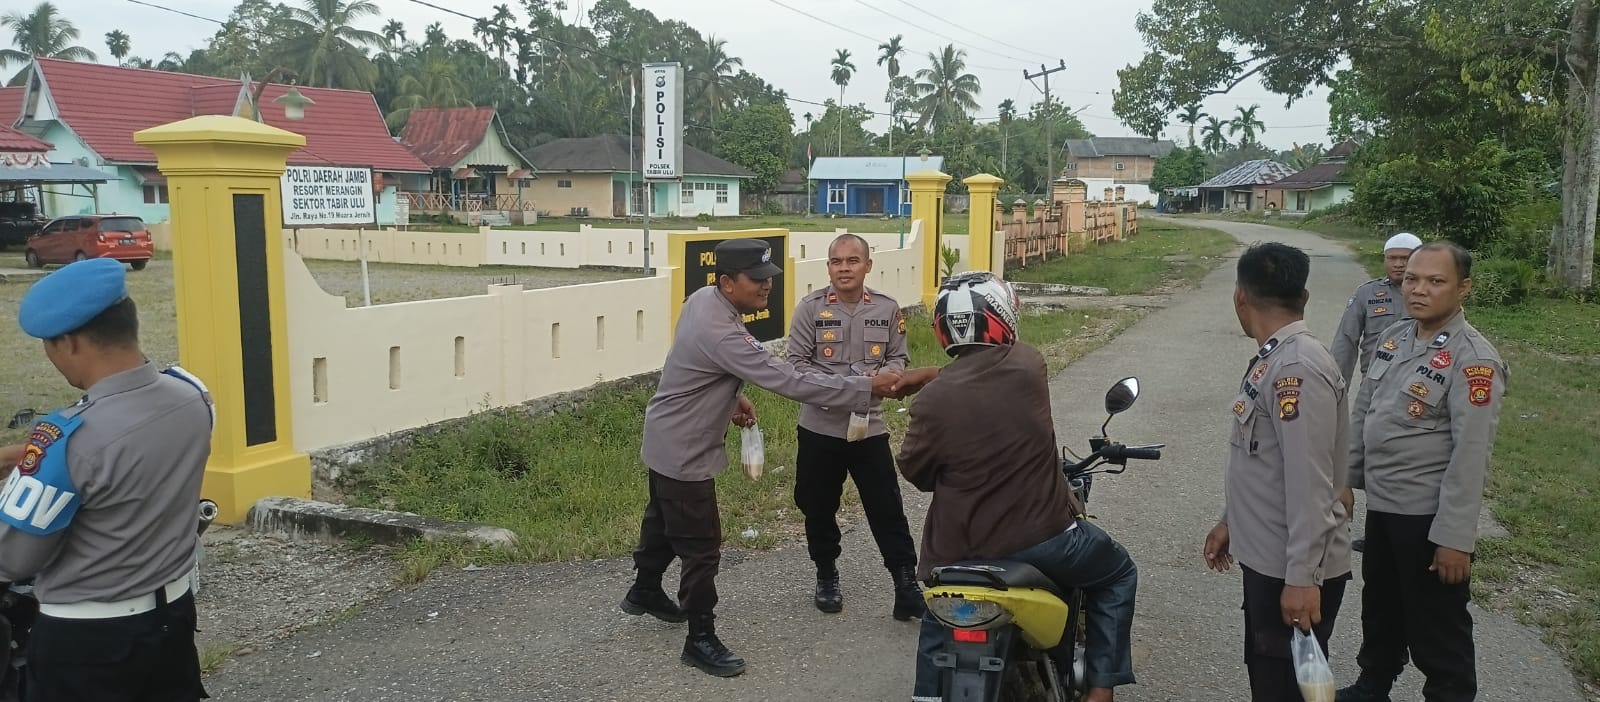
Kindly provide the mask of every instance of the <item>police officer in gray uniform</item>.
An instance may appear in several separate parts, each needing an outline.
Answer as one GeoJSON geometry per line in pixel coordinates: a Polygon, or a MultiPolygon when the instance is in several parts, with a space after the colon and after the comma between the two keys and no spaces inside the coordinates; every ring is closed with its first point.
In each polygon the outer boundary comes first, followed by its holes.
{"type": "Polygon", "coordinates": [[[1296,629],[1313,633],[1325,652],[1350,576],[1349,505],[1344,501],[1349,420],[1345,384],[1328,350],[1311,334],[1303,318],[1310,263],[1305,252],[1276,242],[1253,246],[1240,257],[1234,302],[1242,328],[1261,345],[1246,367],[1239,392],[1230,409],[1231,446],[1222,519],[1206,538],[1205,558],[1209,567],[1223,572],[1236,560],[1243,570],[1246,663],[1254,702],[1290,702],[1301,698],[1291,653],[1291,633],[1296,629]]]}
{"type": "MultiPolygon", "coordinates": [[[[847,472],[854,479],[870,529],[894,584],[893,617],[902,621],[921,616],[924,607],[921,589],[916,578],[917,554],[905,514],[889,436],[878,407],[863,416],[840,407],[805,404],[799,419],[795,502],[804,515],[809,554],[818,569],[814,604],[823,612],[840,612],[843,605],[836,560],[841,552],[841,534],[836,518],[847,472]]],[[[787,345],[787,358],[795,367],[839,375],[868,375],[881,371],[904,371],[908,360],[905,322],[897,301],[864,285],[872,269],[870,247],[859,235],[843,234],[830,243],[828,258],[830,285],[801,299],[794,312],[787,345]]]]}
{"type": "Polygon", "coordinates": [[[681,661],[710,674],[727,677],[743,673],[746,664],[721,643],[715,633],[713,610],[718,600],[714,580],[719,568],[722,533],[713,479],[727,466],[724,422],[747,427],[756,422],[754,405],[740,393],[747,382],[800,402],[833,406],[865,413],[876,398],[893,394],[899,375],[888,371],[872,377],[851,377],[802,371],[775,356],[746,330],[742,316],[765,309],[774,280],[781,272],[766,241],[738,238],[719,243],[714,250],[717,284],[696,290],[684,302],[657,391],[645,410],[642,460],[649,469],[649,496],[634,557],[637,576],[620,607],[630,614],[650,614],[668,622],[690,621],[681,661]],[[679,605],[664,593],[660,580],[674,556],[682,560],[679,605]]]}
{"type": "Polygon", "coordinates": [[[1358,287],[1349,299],[1331,346],[1331,352],[1346,383],[1354,381],[1353,372],[1359,359],[1359,367],[1364,375],[1368,369],[1379,341],[1378,335],[1395,323],[1410,318],[1400,297],[1400,288],[1403,275],[1411,254],[1422,242],[1414,234],[1400,233],[1387,240],[1384,247],[1384,258],[1386,277],[1371,280],[1358,287]]]}
{"type": "Polygon", "coordinates": [[[45,354],[71,385],[87,392],[77,404],[44,417],[33,426],[21,459],[0,494],[0,579],[15,581],[33,578],[40,614],[32,630],[24,692],[26,702],[185,701],[205,698],[194,640],[197,618],[189,577],[196,566],[196,510],[210,445],[214,414],[208,393],[199,381],[177,367],[159,371],[140,352],[136,305],[126,292],[124,264],[110,259],[91,259],[66,266],[35,283],[19,305],[21,331],[44,341],[45,354]]]}
{"type": "Polygon", "coordinates": [[[1468,702],[1477,695],[1470,597],[1470,574],[1485,481],[1509,371],[1494,346],[1467,322],[1461,305],[1471,288],[1471,256],[1452,241],[1428,243],[1414,251],[1403,279],[1404,298],[1413,320],[1397,324],[1384,331],[1373,362],[1360,390],[1349,458],[1350,485],[1367,491],[1366,547],[1363,564],[1361,673],[1356,683],[1337,694],[1342,702],[1387,701],[1392,684],[1405,667],[1407,653],[1427,678],[1422,693],[1428,702],[1468,702]]]}

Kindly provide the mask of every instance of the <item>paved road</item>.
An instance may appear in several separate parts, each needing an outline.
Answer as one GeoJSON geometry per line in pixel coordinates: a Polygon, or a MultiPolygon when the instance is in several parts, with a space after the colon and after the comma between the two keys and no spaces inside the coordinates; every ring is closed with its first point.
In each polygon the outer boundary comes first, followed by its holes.
{"type": "MultiPolygon", "coordinates": [[[[889,580],[863,527],[846,535],[846,612],[824,616],[809,604],[812,572],[802,546],[792,545],[770,553],[726,553],[721,578],[720,634],[751,666],[739,679],[713,679],[678,663],[683,626],[624,616],[615,606],[631,577],[628,560],[614,560],[438,573],[422,585],[365,608],[359,615],[237,660],[207,682],[216,700],[747,700],[898,700],[908,699],[916,626],[889,619],[889,580]]],[[[1080,449],[1101,423],[1102,392],[1125,374],[1139,376],[1145,392],[1134,409],[1112,422],[1113,438],[1167,443],[1166,459],[1097,483],[1091,510],[1134,554],[1142,569],[1135,642],[1138,683],[1118,696],[1124,702],[1240,700],[1243,681],[1239,575],[1210,573],[1202,568],[1198,548],[1220,505],[1221,471],[1226,456],[1225,413],[1245,357],[1255,346],[1240,333],[1231,308],[1231,261],[1206,279],[1197,294],[1185,295],[1123,334],[1115,343],[1070,365],[1053,383],[1058,436],[1080,449]]],[[[1535,632],[1498,615],[1476,611],[1483,700],[1581,701],[1571,675],[1535,632]]],[[[1343,248],[1304,233],[1264,226],[1216,222],[1243,242],[1273,239],[1304,247],[1314,256],[1310,320],[1319,335],[1330,335],[1349,291],[1365,276],[1343,248]]],[[[1360,610],[1352,587],[1334,644],[1334,667],[1341,680],[1353,679],[1360,610]]],[[[1399,699],[1420,699],[1420,676],[1413,671],[1403,677],[1399,699]]],[[[909,510],[918,529],[927,500],[913,493],[909,510]]]]}

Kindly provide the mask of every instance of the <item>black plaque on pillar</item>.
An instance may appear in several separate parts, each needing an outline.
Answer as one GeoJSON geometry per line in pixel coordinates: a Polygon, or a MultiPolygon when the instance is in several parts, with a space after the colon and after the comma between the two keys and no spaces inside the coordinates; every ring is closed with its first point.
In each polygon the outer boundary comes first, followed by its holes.
{"type": "Polygon", "coordinates": [[[277,438],[268,261],[264,195],[258,194],[234,194],[233,204],[243,380],[246,445],[251,446],[274,442],[277,438]]]}

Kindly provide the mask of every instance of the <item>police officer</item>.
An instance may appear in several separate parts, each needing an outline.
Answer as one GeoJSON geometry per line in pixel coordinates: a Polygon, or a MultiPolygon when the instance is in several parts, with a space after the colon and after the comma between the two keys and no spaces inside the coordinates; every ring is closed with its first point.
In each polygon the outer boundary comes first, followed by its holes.
{"type": "Polygon", "coordinates": [[[1464,702],[1475,699],[1477,689],[1470,598],[1470,573],[1485,480],[1509,370],[1493,345],[1466,321],[1462,304],[1471,289],[1471,255],[1451,241],[1424,244],[1412,254],[1403,279],[1403,298],[1413,319],[1387,328],[1360,390],[1349,458],[1350,485],[1367,492],[1366,545],[1363,562],[1361,673],[1356,683],[1337,694],[1342,702],[1384,701],[1409,656],[1426,677],[1423,693],[1428,702],[1464,702]]]}
{"type": "Polygon", "coordinates": [[[890,396],[900,376],[892,372],[852,377],[803,371],[777,357],[746,331],[743,316],[765,309],[774,280],[782,271],[772,260],[773,252],[765,241],[737,238],[719,243],[714,250],[717,284],[699,289],[685,300],[656,393],[646,407],[641,458],[649,469],[649,496],[634,557],[637,578],[620,605],[627,614],[649,614],[668,622],[690,621],[681,661],[713,675],[728,677],[743,673],[746,664],[716,637],[713,611],[718,599],[714,580],[720,564],[721,528],[713,479],[727,466],[723,422],[747,427],[756,423],[754,405],[740,393],[747,382],[797,401],[831,406],[865,414],[876,397],[890,396]],[[682,560],[679,605],[664,593],[660,580],[674,556],[682,560]]]}
{"type": "Polygon", "coordinates": [[[20,304],[19,320],[23,333],[44,340],[45,354],[71,385],[87,392],[77,404],[39,419],[26,442],[23,455],[0,494],[0,579],[15,581],[33,578],[40,614],[32,630],[24,692],[25,701],[173,701],[205,698],[194,634],[198,621],[189,576],[196,566],[196,510],[212,434],[213,410],[203,384],[180,369],[157,370],[139,350],[137,310],[125,286],[124,264],[110,259],[92,259],[64,266],[33,285],[20,304]]]}
{"type": "Polygon", "coordinates": [[[1223,516],[1205,540],[1206,564],[1221,573],[1237,560],[1243,571],[1246,666],[1254,702],[1286,702],[1302,700],[1291,654],[1291,633],[1296,629],[1313,633],[1325,652],[1350,577],[1349,506],[1344,500],[1349,419],[1345,385],[1332,357],[1303,321],[1310,258],[1298,249],[1272,242],[1251,247],[1239,258],[1234,303],[1241,326],[1261,347],[1251,356],[1229,414],[1231,439],[1223,516]]]}
{"type": "Polygon", "coordinates": [[[1384,261],[1386,277],[1371,280],[1358,287],[1349,299],[1330,349],[1346,382],[1351,381],[1359,356],[1359,367],[1364,375],[1368,369],[1379,341],[1378,335],[1395,323],[1410,318],[1400,297],[1400,288],[1406,265],[1412,252],[1423,242],[1411,233],[1399,233],[1388,239],[1384,246],[1384,261]]]}
{"type": "MultiPolygon", "coordinates": [[[[836,518],[847,472],[858,489],[869,526],[894,584],[893,617],[902,621],[921,616],[924,605],[916,574],[916,550],[907,522],[887,431],[877,406],[868,414],[853,413],[846,408],[806,403],[799,417],[795,503],[804,515],[808,549],[818,571],[814,605],[823,612],[840,612],[843,605],[836,560],[841,552],[841,534],[836,518]]],[[[798,368],[840,375],[870,375],[879,371],[904,371],[908,362],[905,321],[896,300],[864,285],[873,267],[869,245],[860,235],[842,234],[829,245],[828,262],[830,285],[803,298],[794,312],[787,345],[788,360],[798,368]]]]}

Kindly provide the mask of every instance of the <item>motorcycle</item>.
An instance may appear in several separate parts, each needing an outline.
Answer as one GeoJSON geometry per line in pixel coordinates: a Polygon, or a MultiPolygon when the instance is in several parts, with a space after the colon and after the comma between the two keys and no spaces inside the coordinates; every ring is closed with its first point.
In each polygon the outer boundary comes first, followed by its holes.
{"type": "MultiPolygon", "coordinates": [[[[986,702],[1032,700],[1075,702],[1086,694],[1083,648],[1086,630],[1082,614],[1083,592],[1060,587],[1032,565],[1015,561],[988,559],[964,561],[934,569],[924,597],[930,616],[945,628],[943,648],[933,659],[941,671],[941,697],[948,702],[986,702]],[[1049,652],[1065,639],[1070,649],[1071,670],[1060,671],[1049,652]]],[[[1130,460],[1160,460],[1163,444],[1130,446],[1110,441],[1106,432],[1112,417],[1129,409],[1140,394],[1137,378],[1127,377],[1115,383],[1104,398],[1108,417],[1098,436],[1090,438],[1091,455],[1080,459],[1063,446],[1061,464],[1069,486],[1086,507],[1095,474],[1121,474],[1130,460]]]]}
{"type": "MultiPolygon", "coordinates": [[[[39,602],[34,598],[32,580],[0,584],[0,626],[0,702],[11,702],[21,699],[21,682],[24,677],[28,639],[31,629],[38,615],[39,602]]],[[[208,499],[200,499],[198,507],[197,535],[201,537],[218,515],[218,504],[208,499]]],[[[203,544],[197,539],[195,567],[190,574],[191,591],[198,593],[200,560],[203,556],[203,544]]]]}

